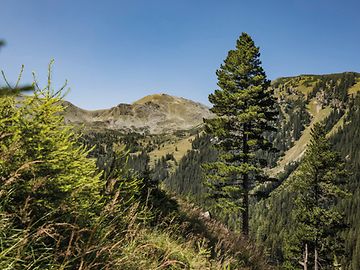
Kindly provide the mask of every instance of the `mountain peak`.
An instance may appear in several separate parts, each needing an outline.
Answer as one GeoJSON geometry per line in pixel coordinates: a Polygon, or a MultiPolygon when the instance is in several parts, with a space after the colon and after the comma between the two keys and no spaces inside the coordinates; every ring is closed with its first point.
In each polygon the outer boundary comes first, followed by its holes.
{"type": "Polygon", "coordinates": [[[147,95],[131,104],[120,103],[115,107],[109,109],[94,111],[86,111],[74,106],[69,106],[65,114],[65,118],[67,122],[83,124],[90,127],[99,129],[103,128],[121,130],[128,132],[143,132],[147,131],[155,134],[171,132],[179,130],[184,130],[193,128],[203,123],[203,118],[208,118],[212,116],[208,108],[204,105],[184,98],[172,96],[164,93],[147,95]]]}
{"type": "Polygon", "coordinates": [[[169,95],[165,93],[157,93],[159,94],[154,94],[148,95],[134,102],[133,101],[133,105],[138,104],[144,104],[149,102],[160,103],[166,103],[173,102],[179,100],[186,100],[183,98],[177,97],[169,95]]]}

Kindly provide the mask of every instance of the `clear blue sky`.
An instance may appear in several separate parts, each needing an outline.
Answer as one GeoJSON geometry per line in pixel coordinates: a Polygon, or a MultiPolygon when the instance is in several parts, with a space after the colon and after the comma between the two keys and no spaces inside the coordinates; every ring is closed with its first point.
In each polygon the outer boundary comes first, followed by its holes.
{"type": "Polygon", "coordinates": [[[67,99],[79,106],[87,109],[106,108],[123,102],[130,103],[145,95],[162,92],[191,99],[208,104],[207,97],[216,87],[216,79],[215,72],[226,56],[228,50],[234,48],[235,41],[242,32],[249,33],[261,49],[263,66],[269,78],[274,79],[278,77],[309,73],[316,74],[349,71],[360,71],[360,0],[259,0],[255,1],[229,0],[100,0],[96,1],[84,0],[2,0],[0,8],[0,38],[7,40],[7,46],[0,51],[0,69],[4,69],[10,80],[14,81],[21,64],[25,65],[24,82],[29,82],[31,71],[35,71],[43,83],[46,78],[47,63],[54,57],[54,82],[59,86],[64,79],[68,79],[71,91],[67,99]]]}

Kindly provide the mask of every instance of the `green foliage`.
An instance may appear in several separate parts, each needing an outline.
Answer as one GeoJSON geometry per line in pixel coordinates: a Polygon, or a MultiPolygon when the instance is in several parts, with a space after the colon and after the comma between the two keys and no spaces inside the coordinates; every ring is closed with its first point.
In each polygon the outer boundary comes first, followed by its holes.
{"type": "Polygon", "coordinates": [[[166,187],[177,194],[182,196],[191,198],[191,200],[195,202],[199,205],[204,205],[205,201],[206,201],[203,195],[206,191],[205,187],[202,184],[203,172],[201,168],[201,165],[207,162],[211,162],[216,160],[217,151],[211,146],[210,139],[210,135],[203,135],[201,136],[197,135],[192,143],[192,148],[180,161],[178,166],[173,174],[166,178],[165,183],[166,187]]]}
{"type": "MultiPolygon", "coordinates": [[[[307,80],[316,93],[309,92],[308,101],[316,97],[318,103],[332,108],[332,112],[324,121],[325,131],[329,132],[342,116],[344,126],[327,135],[332,135],[328,139],[332,142],[334,149],[338,151],[346,162],[347,169],[353,173],[346,177],[347,183],[345,187],[354,196],[343,198],[339,198],[336,203],[337,208],[345,217],[345,222],[351,227],[340,231],[336,237],[340,238],[339,243],[342,243],[341,237],[345,240],[345,254],[337,259],[344,269],[359,269],[360,259],[356,250],[358,245],[359,226],[357,221],[360,217],[358,196],[359,192],[359,162],[360,158],[357,150],[359,145],[359,97],[354,98],[350,96],[346,103],[337,99],[344,90],[343,87],[347,77],[359,78],[359,73],[344,73],[340,74],[320,75],[312,75],[300,76],[307,80]],[[318,90],[317,88],[321,82],[324,82],[318,90]]],[[[293,183],[293,177],[297,169],[289,167],[289,171],[277,176],[280,181],[274,185],[269,198],[259,202],[254,206],[251,219],[252,235],[258,244],[262,244],[266,247],[272,261],[280,265],[284,262],[284,255],[291,257],[289,248],[294,248],[297,237],[293,238],[298,227],[297,222],[294,218],[290,218],[294,208],[295,195],[298,191],[293,183]]],[[[283,89],[293,87],[292,92],[284,94],[280,99],[280,103],[287,103],[287,97],[293,93],[299,85],[298,77],[284,78],[277,81],[275,92],[283,89]]],[[[299,256],[305,248],[300,245],[299,252],[294,252],[299,256]]],[[[289,140],[289,133],[280,139],[280,141],[289,140]]],[[[352,84],[350,83],[346,85],[348,91],[352,84]]],[[[288,113],[292,113],[293,109],[289,108],[288,113]]],[[[283,128],[278,128],[280,133],[283,128]]],[[[300,269],[300,264],[295,262],[300,269]]],[[[301,159],[297,162],[301,164],[301,159]]]]}
{"type": "Polygon", "coordinates": [[[32,222],[43,217],[47,213],[52,212],[52,217],[61,215],[64,201],[72,201],[73,211],[82,216],[99,198],[96,194],[100,188],[99,178],[95,173],[95,161],[86,158],[87,150],[76,145],[76,136],[68,127],[64,126],[61,114],[62,108],[59,102],[61,94],[55,94],[53,90],[49,88],[36,90],[34,95],[17,101],[12,97],[3,97],[0,111],[1,119],[1,150],[0,173],[2,181],[1,191],[6,197],[7,203],[5,209],[12,213],[24,213],[24,216],[19,216],[19,222],[25,226],[28,222],[32,222]],[[31,213],[34,220],[29,220],[26,215],[31,213]]]}
{"type": "Polygon", "coordinates": [[[349,72],[344,72],[346,73],[332,74],[321,76],[317,76],[318,80],[310,94],[309,98],[315,97],[315,96],[320,94],[324,96],[324,99],[331,100],[337,99],[341,102],[348,102],[348,90],[351,86],[355,84],[356,80],[360,75],[359,73],[349,72]]]}
{"type": "MultiPolygon", "coordinates": [[[[271,165],[282,152],[292,147],[295,138],[293,136],[297,118],[303,130],[310,123],[311,117],[309,113],[308,102],[317,95],[312,97],[306,96],[299,92],[294,96],[297,89],[305,81],[309,81],[309,89],[314,89],[319,81],[327,81],[326,86],[323,90],[327,93],[323,99],[319,96],[318,103],[323,102],[332,108],[332,112],[324,121],[326,132],[330,131],[341,117],[345,124],[336,132],[331,134],[330,140],[336,149],[346,161],[346,167],[353,173],[348,176],[346,187],[353,196],[338,200],[336,204],[337,209],[345,215],[345,221],[350,227],[339,233],[340,241],[344,238],[345,254],[336,260],[346,269],[360,269],[359,242],[360,227],[358,221],[360,217],[360,197],[359,184],[360,158],[358,150],[360,146],[359,136],[360,108],[360,96],[350,96],[347,102],[342,104],[336,102],[336,97],[342,90],[338,87],[344,84],[339,82],[345,77],[354,75],[357,80],[360,74],[354,73],[346,74],[314,75],[303,75],[299,81],[298,77],[280,79],[281,83],[277,81],[272,86],[275,92],[287,91],[279,100],[280,116],[276,124],[278,132],[269,136],[269,140],[274,142],[274,146],[280,149],[280,153],[271,153],[266,157],[271,165]],[[330,89],[330,80],[335,82],[330,89]]],[[[285,260],[284,256],[291,256],[289,252],[300,255],[304,248],[299,244],[299,250],[295,252],[294,249],[296,241],[295,232],[298,227],[297,221],[291,217],[294,207],[296,189],[292,179],[302,159],[285,166],[285,171],[277,176],[278,181],[262,186],[260,190],[270,197],[259,202],[254,201],[251,215],[251,236],[258,245],[264,245],[271,260],[275,264],[282,265],[285,260]]],[[[204,208],[211,211],[212,216],[224,222],[231,228],[237,228],[238,214],[226,215],[212,208],[212,202],[203,198],[204,189],[200,186],[201,178],[201,173],[197,173],[202,162],[208,162],[217,156],[211,152],[210,144],[203,137],[194,141],[193,150],[189,151],[180,162],[178,168],[166,181],[167,187],[204,208]]],[[[295,262],[299,268],[299,263],[295,262]]]]}
{"type": "Polygon", "coordinates": [[[348,170],[352,172],[349,177],[348,185],[347,186],[349,191],[353,196],[341,201],[339,207],[341,211],[345,214],[347,223],[350,224],[350,228],[343,233],[345,240],[345,249],[347,256],[341,263],[345,266],[346,269],[360,269],[360,223],[358,222],[360,218],[360,153],[358,150],[360,147],[360,128],[359,124],[360,120],[360,95],[358,94],[349,100],[349,110],[344,119],[345,125],[331,139],[334,146],[346,160],[348,170]]]}
{"type": "MultiPolygon", "coordinates": [[[[342,256],[342,250],[343,242],[339,237],[339,231],[345,229],[344,216],[336,207],[337,202],[349,194],[343,189],[347,178],[347,173],[345,169],[345,164],[338,153],[333,151],[327,138],[324,126],[315,123],[311,133],[312,139],[308,147],[301,165],[294,176],[294,187],[297,192],[293,211],[297,226],[291,237],[288,238],[289,254],[286,254],[288,260],[292,260],[296,264],[301,260],[303,248],[306,244],[309,254],[309,260],[314,259],[314,253],[318,252],[317,264],[329,269],[333,264],[334,258],[342,256]]],[[[312,260],[309,265],[315,266],[312,260]]]]}
{"type": "MultiPolygon", "coordinates": [[[[89,151],[78,143],[78,137],[71,128],[65,125],[62,113],[61,91],[56,91],[51,88],[51,74],[49,69],[48,85],[41,90],[35,82],[37,88],[33,96],[18,98],[11,95],[0,97],[0,214],[1,218],[0,231],[0,269],[98,269],[113,263],[110,254],[120,254],[120,250],[113,250],[113,246],[118,245],[130,221],[126,219],[138,204],[135,204],[141,184],[138,179],[124,175],[120,169],[114,170],[102,181],[95,165],[95,160],[87,158],[89,151]]],[[[140,207],[138,213],[142,212],[140,207]]]]}
{"type": "Polygon", "coordinates": [[[222,222],[235,231],[239,231],[240,227],[238,221],[239,217],[239,213],[233,212],[226,212],[219,208],[214,200],[209,200],[206,194],[206,188],[203,184],[204,172],[202,168],[204,164],[216,161],[218,154],[218,150],[214,148],[211,142],[211,136],[207,134],[202,134],[196,136],[192,143],[192,149],[186,153],[186,155],[180,160],[179,165],[174,172],[167,177],[164,182],[166,189],[176,193],[179,196],[189,201],[194,203],[200,207],[211,212],[212,217],[222,222]]]}
{"type": "MultiPolygon", "coordinates": [[[[258,154],[268,161],[268,167],[275,167],[278,160],[282,155],[294,145],[294,142],[300,138],[305,127],[309,124],[311,120],[311,116],[307,109],[307,104],[303,94],[298,93],[296,98],[287,98],[283,97],[276,105],[279,116],[275,122],[275,126],[278,132],[269,133],[265,133],[267,139],[273,143],[274,147],[278,151],[265,152],[267,151],[262,151],[258,154]]],[[[282,91],[283,86],[279,86],[279,88],[273,91],[282,91]]]]}
{"type": "Polygon", "coordinates": [[[87,158],[88,151],[83,147],[77,145],[77,136],[64,123],[61,113],[63,108],[60,104],[61,94],[50,87],[51,76],[49,72],[49,84],[43,89],[37,88],[33,96],[25,97],[19,99],[12,96],[1,97],[0,116],[0,182],[0,196],[1,215],[6,221],[2,228],[1,235],[3,262],[9,267],[25,269],[27,265],[32,265],[33,269],[42,268],[46,265],[57,264],[61,262],[53,256],[59,251],[59,259],[63,258],[62,254],[65,248],[65,244],[69,237],[70,228],[88,227],[95,220],[101,206],[100,199],[101,182],[96,172],[95,161],[87,158]],[[13,244],[10,239],[16,240],[13,244]]]}
{"type": "Polygon", "coordinates": [[[259,49],[248,34],[243,33],[237,41],[236,49],[229,52],[227,57],[217,72],[219,89],[209,96],[209,100],[213,105],[211,111],[216,114],[215,118],[205,120],[207,132],[212,135],[217,142],[216,144],[221,151],[217,162],[209,163],[205,167],[208,172],[206,183],[209,189],[210,195],[218,201],[220,207],[229,211],[242,211],[242,229],[244,234],[248,235],[249,207],[249,192],[255,187],[256,183],[265,179],[262,169],[266,164],[266,160],[256,155],[259,150],[266,151],[272,149],[272,145],[266,138],[264,133],[274,131],[272,124],[277,115],[272,89],[261,66],[259,49]]]}

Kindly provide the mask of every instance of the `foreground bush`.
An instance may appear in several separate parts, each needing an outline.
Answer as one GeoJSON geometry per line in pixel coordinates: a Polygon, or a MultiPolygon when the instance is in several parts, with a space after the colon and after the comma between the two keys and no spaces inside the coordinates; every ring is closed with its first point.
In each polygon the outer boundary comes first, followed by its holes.
{"type": "Polygon", "coordinates": [[[52,90],[49,77],[49,85],[42,89],[36,88],[33,96],[27,97],[1,96],[0,101],[0,242],[0,269],[75,269],[99,269],[100,265],[105,265],[110,257],[112,245],[120,238],[119,234],[126,226],[124,218],[139,189],[137,179],[124,180],[115,175],[107,182],[101,181],[94,160],[87,158],[88,151],[78,143],[78,136],[65,124],[61,114],[64,109],[61,102],[61,91],[52,90]]]}

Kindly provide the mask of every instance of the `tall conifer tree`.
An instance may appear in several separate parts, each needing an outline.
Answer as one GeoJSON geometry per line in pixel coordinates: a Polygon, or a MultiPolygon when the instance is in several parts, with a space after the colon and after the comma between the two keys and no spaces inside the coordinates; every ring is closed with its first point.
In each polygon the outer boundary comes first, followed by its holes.
{"type": "Polygon", "coordinates": [[[295,201],[294,217],[298,225],[289,244],[291,259],[296,257],[296,251],[303,251],[303,261],[301,264],[305,267],[313,267],[313,269],[319,269],[319,264],[325,269],[329,269],[338,264],[338,257],[343,251],[343,239],[341,239],[339,232],[345,228],[344,215],[336,208],[339,199],[348,195],[345,189],[345,185],[348,174],[345,168],[345,163],[337,152],[333,151],[330,143],[326,137],[326,132],[323,124],[315,124],[311,131],[311,140],[299,169],[295,176],[295,186],[297,191],[297,195],[295,201]]]}
{"type": "Polygon", "coordinates": [[[213,105],[211,111],[217,116],[212,119],[205,119],[206,131],[214,136],[214,140],[221,152],[217,161],[204,166],[208,173],[206,183],[209,188],[210,196],[217,199],[219,206],[229,210],[240,209],[242,213],[242,233],[247,236],[249,232],[249,199],[250,191],[255,187],[256,183],[265,179],[262,168],[266,165],[266,161],[258,154],[260,150],[266,151],[273,149],[272,144],[266,138],[265,134],[275,130],[272,125],[277,115],[274,97],[265,73],[261,65],[259,49],[248,34],[242,33],[236,44],[236,49],[229,51],[227,57],[216,73],[218,78],[218,85],[220,89],[209,95],[209,100],[213,105]]]}

